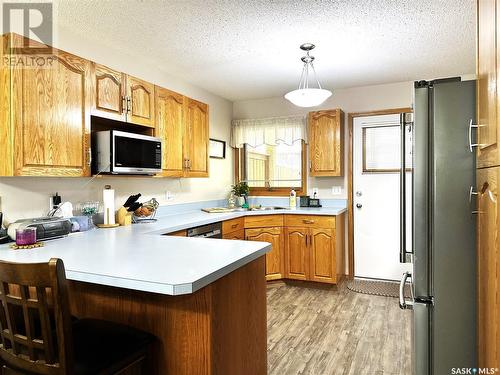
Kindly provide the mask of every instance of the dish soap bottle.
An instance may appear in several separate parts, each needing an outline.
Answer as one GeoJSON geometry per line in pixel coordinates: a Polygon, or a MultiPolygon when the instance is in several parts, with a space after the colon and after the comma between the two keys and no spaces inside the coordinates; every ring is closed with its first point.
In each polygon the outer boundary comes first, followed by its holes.
{"type": "Polygon", "coordinates": [[[289,202],[289,207],[295,209],[296,207],[296,193],[294,189],[292,189],[290,193],[289,202]]]}

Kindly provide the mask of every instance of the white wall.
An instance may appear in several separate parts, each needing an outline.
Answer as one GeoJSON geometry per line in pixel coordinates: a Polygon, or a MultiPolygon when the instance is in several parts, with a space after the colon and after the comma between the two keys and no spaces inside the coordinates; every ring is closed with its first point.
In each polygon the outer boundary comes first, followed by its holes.
{"type": "MultiPolygon", "coordinates": [[[[412,104],[413,82],[403,82],[399,83],[334,90],[332,96],[320,106],[311,109],[296,107],[282,97],[277,97],[235,102],[233,106],[233,119],[254,118],[294,115],[304,115],[313,110],[340,108],[345,112],[345,170],[347,174],[347,144],[348,140],[347,127],[347,113],[405,107],[410,107],[412,104]]],[[[312,188],[318,187],[320,198],[347,199],[347,182],[345,177],[308,177],[308,193],[312,196],[312,188]],[[332,195],[332,186],[342,186],[342,195],[332,195]]]]}
{"type": "MultiPolygon", "coordinates": [[[[171,179],[123,177],[115,177],[99,178],[92,181],[88,178],[42,178],[18,177],[0,178],[0,211],[4,212],[6,221],[10,222],[19,218],[38,216],[47,213],[49,196],[57,191],[64,199],[76,203],[88,200],[99,200],[104,185],[109,184],[116,190],[117,204],[123,201],[130,194],[140,192],[147,198],[156,197],[162,205],[225,198],[233,181],[233,161],[231,152],[226,152],[226,160],[210,159],[210,178],[190,179],[171,179]],[[174,194],[174,199],[167,202],[164,197],[167,189],[174,194]]],[[[162,71],[160,66],[153,66],[143,57],[115,50],[99,41],[91,40],[85,35],[77,35],[70,31],[59,29],[57,35],[58,39],[56,47],[138,77],[209,104],[210,120],[210,137],[229,141],[232,112],[232,102],[177,79],[162,71]]]]}

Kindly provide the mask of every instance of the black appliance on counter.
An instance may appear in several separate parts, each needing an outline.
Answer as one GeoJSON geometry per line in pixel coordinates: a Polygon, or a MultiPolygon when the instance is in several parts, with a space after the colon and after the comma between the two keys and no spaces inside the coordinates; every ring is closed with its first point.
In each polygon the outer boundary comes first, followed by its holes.
{"type": "Polygon", "coordinates": [[[322,207],[321,203],[320,205],[320,200],[316,198],[311,198],[308,196],[300,196],[299,199],[300,203],[300,207],[322,207]]]}

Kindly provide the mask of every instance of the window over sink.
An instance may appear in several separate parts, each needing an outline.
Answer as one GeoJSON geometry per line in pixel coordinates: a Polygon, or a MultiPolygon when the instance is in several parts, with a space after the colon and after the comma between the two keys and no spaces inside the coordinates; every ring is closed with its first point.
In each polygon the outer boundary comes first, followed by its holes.
{"type": "Polygon", "coordinates": [[[302,116],[261,119],[233,120],[231,146],[235,147],[235,170],[238,181],[246,181],[250,188],[250,195],[278,195],[287,196],[292,188],[299,194],[306,194],[306,119],[302,116]]]}

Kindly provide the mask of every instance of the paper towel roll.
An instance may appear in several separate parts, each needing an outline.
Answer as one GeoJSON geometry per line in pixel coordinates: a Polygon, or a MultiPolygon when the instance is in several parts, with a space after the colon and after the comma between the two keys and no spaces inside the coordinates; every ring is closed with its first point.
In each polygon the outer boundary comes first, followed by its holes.
{"type": "Polygon", "coordinates": [[[110,185],[106,185],[103,191],[103,197],[104,219],[104,224],[107,225],[111,224],[111,225],[115,224],[115,192],[110,185]]]}

